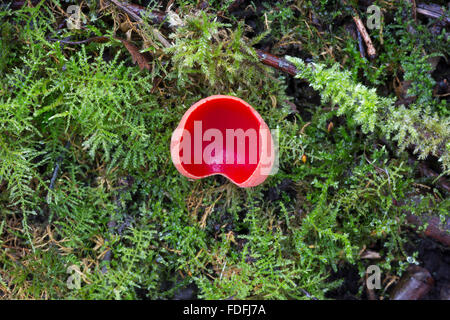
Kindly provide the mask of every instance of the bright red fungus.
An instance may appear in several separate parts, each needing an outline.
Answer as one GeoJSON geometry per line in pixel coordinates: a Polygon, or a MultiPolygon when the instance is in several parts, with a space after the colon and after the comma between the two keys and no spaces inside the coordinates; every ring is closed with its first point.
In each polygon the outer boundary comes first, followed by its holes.
{"type": "Polygon", "coordinates": [[[171,154],[172,160],[178,171],[186,177],[197,179],[216,174],[221,174],[240,187],[251,187],[262,183],[270,173],[275,157],[273,140],[269,128],[259,114],[247,103],[241,99],[232,96],[216,95],[200,100],[187,110],[173,134],[171,142],[171,154]]]}

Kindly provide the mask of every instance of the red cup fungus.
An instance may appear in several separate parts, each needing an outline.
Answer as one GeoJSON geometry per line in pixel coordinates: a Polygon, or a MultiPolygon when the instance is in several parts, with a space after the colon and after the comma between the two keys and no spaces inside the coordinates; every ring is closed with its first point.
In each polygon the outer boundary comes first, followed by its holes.
{"type": "Polygon", "coordinates": [[[274,141],[267,125],[257,111],[244,101],[236,97],[221,95],[214,95],[201,100],[190,107],[186,112],[172,135],[171,144],[171,157],[175,166],[180,173],[188,178],[197,179],[219,174],[224,176],[240,187],[251,187],[261,184],[271,172],[274,163],[275,155],[274,141]]]}

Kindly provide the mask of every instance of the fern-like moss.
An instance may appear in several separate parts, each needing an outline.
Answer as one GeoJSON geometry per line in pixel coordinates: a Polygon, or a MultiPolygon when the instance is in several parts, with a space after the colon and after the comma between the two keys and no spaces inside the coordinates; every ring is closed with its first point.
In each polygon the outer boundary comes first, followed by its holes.
{"type": "Polygon", "coordinates": [[[299,71],[296,77],[306,79],[314,89],[320,92],[323,103],[330,102],[338,107],[337,114],[340,115],[344,114],[354,119],[357,124],[361,125],[363,132],[368,133],[377,130],[388,137],[394,137],[401,150],[412,145],[421,160],[431,154],[437,157],[445,170],[450,168],[449,154],[450,136],[450,118],[446,117],[440,118],[436,114],[430,115],[429,108],[415,104],[408,108],[402,105],[398,107],[394,105],[394,99],[379,96],[374,89],[370,89],[363,85],[352,80],[349,72],[340,70],[337,64],[329,68],[319,63],[306,64],[302,59],[293,57],[286,58],[295,65],[299,71]]]}

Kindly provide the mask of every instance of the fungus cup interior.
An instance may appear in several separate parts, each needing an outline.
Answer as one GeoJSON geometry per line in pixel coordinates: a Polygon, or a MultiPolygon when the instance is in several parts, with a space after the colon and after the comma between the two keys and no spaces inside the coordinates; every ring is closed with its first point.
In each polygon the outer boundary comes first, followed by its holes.
{"type": "MultiPolygon", "coordinates": [[[[194,139],[201,139],[195,133],[195,122],[201,121],[202,138],[201,144],[202,160],[200,164],[196,164],[194,160],[189,163],[181,163],[184,169],[191,174],[197,177],[203,177],[215,174],[222,174],[234,181],[236,183],[241,183],[245,181],[253,174],[257,167],[260,160],[260,131],[263,121],[253,108],[243,101],[237,98],[224,96],[215,96],[217,97],[204,99],[193,106],[192,111],[188,116],[184,128],[191,134],[191,151],[192,159],[194,158],[195,146],[194,139]],[[247,133],[244,140],[233,137],[234,143],[230,146],[229,142],[230,134],[227,138],[227,130],[233,129],[236,132],[255,133],[256,137],[256,143],[247,133]],[[207,138],[207,133],[209,129],[213,129],[215,136],[207,138]],[[218,149],[222,147],[222,152],[210,148],[213,142],[218,149]],[[223,141],[217,141],[221,136],[223,141]],[[204,149],[210,145],[209,149],[204,149]],[[228,159],[232,159],[232,164],[228,159]],[[243,140],[245,144],[242,146],[243,140]],[[245,152],[241,152],[245,148],[245,152]],[[212,152],[204,152],[208,150],[212,152]]],[[[180,157],[184,156],[182,148],[180,151],[180,157]]]]}

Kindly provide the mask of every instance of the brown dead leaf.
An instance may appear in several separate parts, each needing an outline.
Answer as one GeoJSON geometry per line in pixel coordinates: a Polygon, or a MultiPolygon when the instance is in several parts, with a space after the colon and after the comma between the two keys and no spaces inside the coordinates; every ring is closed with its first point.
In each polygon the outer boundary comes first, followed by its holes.
{"type": "Polygon", "coordinates": [[[142,54],[136,46],[130,42],[126,40],[121,39],[121,41],[124,45],[131,55],[133,63],[137,63],[139,67],[142,71],[142,69],[150,70],[150,65],[147,59],[144,54],[142,54]]]}

